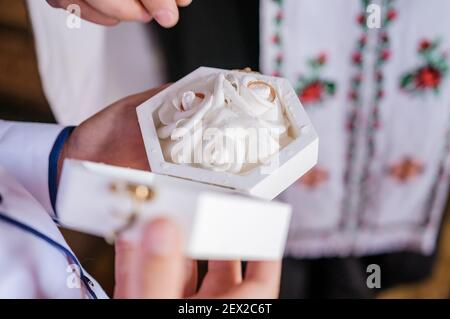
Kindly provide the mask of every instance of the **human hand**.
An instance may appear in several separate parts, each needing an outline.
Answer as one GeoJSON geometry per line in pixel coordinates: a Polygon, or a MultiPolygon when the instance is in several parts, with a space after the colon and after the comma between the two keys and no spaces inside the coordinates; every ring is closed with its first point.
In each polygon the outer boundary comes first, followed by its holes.
{"type": "Polygon", "coordinates": [[[164,219],[158,219],[147,225],[139,242],[134,244],[122,241],[118,241],[116,245],[116,275],[115,298],[171,298],[265,298],[274,298],[278,296],[281,268],[281,261],[248,262],[245,277],[242,277],[240,261],[216,261],[208,263],[208,271],[198,291],[197,290],[197,273],[192,261],[186,260],[183,255],[183,238],[180,229],[171,221],[164,219]]]}
{"type": "Polygon", "coordinates": [[[133,21],[148,22],[154,18],[161,26],[169,28],[173,26],[178,22],[179,16],[178,7],[188,6],[193,0],[46,0],[52,7],[66,9],[70,5],[74,4],[79,6],[81,10],[81,17],[86,20],[100,25],[111,26],[115,25],[122,21],[133,21]]]}
{"type": "Polygon", "coordinates": [[[75,128],[63,147],[58,162],[58,180],[61,173],[62,164],[66,158],[96,162],[112,165],[144,170],[150,170],[140,129],[135,108],[153,96],[166,87],[163,87],[152,89],[142,93],[127,97],[119,101],[114,103],[90,118],[75,128]]]}

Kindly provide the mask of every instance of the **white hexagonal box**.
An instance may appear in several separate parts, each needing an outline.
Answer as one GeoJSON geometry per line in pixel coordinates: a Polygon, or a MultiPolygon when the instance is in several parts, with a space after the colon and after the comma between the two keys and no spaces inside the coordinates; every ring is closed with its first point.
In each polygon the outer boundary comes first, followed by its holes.
{"type": "Polygon", "coordinates": [[[231,71],[213,68],[201,67],[162,91],[138,107],[137,114],[150,166],[153,173],[196,182],[211,185],[211,188],[237,192],[265,199],[272,199],[282,192],[316,164],[318,156],[318,137],[292,86],[286,79],[268,76],[246,71],[231,71]]]}
{"type": "Polygon", "coordinates": [[[60,224],[72,229],[110,238],[134,233],[145,222],[159,216],[174,218],[181,226],[186,237],[185,254],[193,259],[242,260],[270,260],[282,258],[292,208],[286,204],[265,201],[275,197],[316,164],[318,152],[318,137],[288,80],[248,72],[223,70],[202,67],[159,93],[136,109],[152,173],[102,164],[65,160],[58,192],[57,207],[60,224]],[[217,192],[239,193],[247,196],[226,196],[217,192]]]}

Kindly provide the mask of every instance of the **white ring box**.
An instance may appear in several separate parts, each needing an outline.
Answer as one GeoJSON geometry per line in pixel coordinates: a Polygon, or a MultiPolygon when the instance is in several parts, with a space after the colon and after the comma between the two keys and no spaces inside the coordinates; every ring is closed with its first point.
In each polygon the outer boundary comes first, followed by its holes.
{"type": "Polygon", "coordinates": [[[257,167],[244,174],[233,174],[200,168],[185,164],[176,164],[165,161],[157,132],[158,123],[157,110],[173,91],[185,87],[192,81],[214,74],[240,72],[201,67],[156,95],[138,107],[137,112],[144,143],[152,172],[146,172],[100,164],[70,160],[65,161],[58,193],[57,208],[61,224],[66,227],[104,237],[110,237],[118,230],[123,228],[134,209],[132,200],[126,192],[110,192],[111,183],[145,185],[154,191],[155,197],[151,202],[139,204],[138,223],[159,216],[172,216],[179,222],[186,235],[186,256],[195,259],[238,260],[272,260],[282,258],[290,219],[291,209],[289,205],[269,201],[287,188],[316,164],[318,153],[318,137],[293,88],[287,80],[252,73],[257,79],[270,83],[276,87],[285,107],[285,113],[296,137],[265,163],[264,168],[257,167]]]}
{"type": "Polygon", "coordinates": [[[273,84],[277,87],[285,109],[286,116],[290,122],[295,139],[282,149],[269,160],[263,168],[257,168],[244,175],[237,175],[200,168],[188,165],[183,165],[167,162],[164,158],[157,132],[158,123],[157,116],[157,111],[170,94],[187,86],[192,82],[211,75],[221,73],[244,73],[240,71],[230,71],[206,67],[201,67],[159,93],[137,108],[138,118],[150,166],[153,173],[185,179],[230,189],[239,193],[270,200],[274,198],[287,188],[307,172],[317,163],[319,138],[296,94],[289,81],[285,79],[252,73],[257,79],[273,84]]]}

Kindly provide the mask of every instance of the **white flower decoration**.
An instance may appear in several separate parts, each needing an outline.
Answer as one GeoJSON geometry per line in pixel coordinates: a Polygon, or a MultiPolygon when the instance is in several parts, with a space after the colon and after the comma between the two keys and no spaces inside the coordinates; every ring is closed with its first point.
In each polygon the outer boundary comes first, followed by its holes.
{"type": "Polygon", "coordinates": [[[286,117],[277,89],[271,84],[257,79],[255,75],[233,72],[226,75],[222,73],[193,83],[187,88],[179,91],[166,101],[158,110],[158,117],[161,124],[157,131],[166,157],[173,163],[197,165],[204,168],[237,174],[244,173],[269,158],[290,141],[289,132],[289,122],[286,117]]]}

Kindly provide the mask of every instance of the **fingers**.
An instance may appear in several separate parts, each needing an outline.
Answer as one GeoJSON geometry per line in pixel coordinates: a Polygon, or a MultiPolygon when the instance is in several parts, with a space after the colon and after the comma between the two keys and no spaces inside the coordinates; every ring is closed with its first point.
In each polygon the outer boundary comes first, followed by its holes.
{"type": "Polygon", "coordinates": [[[178,21],[179,17],[178,6],[183,7],[190,5],[193,0],[46,0],[50,5],[56,8],[61,8],[66,9],[70,4],[79,5],[81,12],[81,17],[86,20],[95,23],[107,26],[115,25],[122,21],[134,21],[149,22],[153,17],[162,26],[168,28],[174,26],[178,21]]]}
{"type": "Polygon", "coordinates": [[[122,240],[117,240],[115,246],[115,284],[115,289],[114,294],[115,298],[120,299],[130,297],[132,294],[130,283],[130,277],[132,273],[133,257],[136,253],[136,250],[133,244],[122,240]]]}
{"type": "Polygon", "coordinates": [[[208,264],[208,272],[206,278],[210,277],[216,280],[220,280],[224,282],[232,284],[236,284],[242,281],[242,274],[241,263],[238,259],[234,261],[210,261],[208,264]]]}
{"type": "Polygon", "coordinates": [[[178,6],[180,7],[184,7],[189,6],[192,2],[192,0],[178,0],[176,1],[178,6]]]}
{"type": "Polygon", "coordinates": [[[198,275],[197,262],[193,260],[187,260],[185,264],[186,269],[185,272],[186,279],[185,281],[185,285],[183,295],[184,299],[185,298],[189,297],[195,294],[197,290],[198,275]]]}
{"type": "Polygon", "coordinates": [[[77,5],[80,7],[81,17],[82,19],[98,24],[108,26],[113,26],[119,23],[119,20],[111,16],[109,16],[97,10],[84,1],[80,0],[46,0],[50,5],[55,8],[60,8],[65,10],[71,5],[77,5]]]}
{"type": "Polygon", "coordinates": [[[144,231],[140,247],[139,265],[140,298],[182,298],[185,281],[185,266],[183,254],[183,243],[180,229],[170,221],[163,219],[158,219],[148,225],[144,231]]]}
{"type": "Polygon", "coordinates": [[[274,298],[278,297],[281,272],[281,261],[266,261],[262,262],[248,262],[244,281],[239,285],[234,287],[220,296],[222,298],[255,298],[259,299],[274,298]]]}
{"type": "Polygon", "coordinates": [[[86,2],[99,11],[107,15],[115,18],[121,21],[137,21],[148,22],[152,19],[150,15],[141,4],[139,1],[135,0],[86,0],[86,2]]]}
{"type": "Polygon", "coordinates": [[[251,285],[255,284],[259,287],[258,291],[262,294],[261,298],[278,298],[279,287],[281,276],[281,271],[282,265],[281,261],[262,261],[260,262],[248,262],[246,270],[244,283],[243,285],[247,284],[251,285]]]}
{"type": "Polygon", "coordinates": [[[207,297],[211,297],[219,295],[227,291],[233,287],[240,284],[242,281],[242,272],[241,265],[240,261],[210,261],[208,264],[208,271],[204,279],[198,295],[198,298],[209,296],[207,297]]]}
{"type": "Polygon", "coordinates": [[[177,23],[179,18],[179,14],[176,0],[140,0],[144,6],[148,11],[153,18],[162,26],[168,28],[173,27],[177,23]]]}

